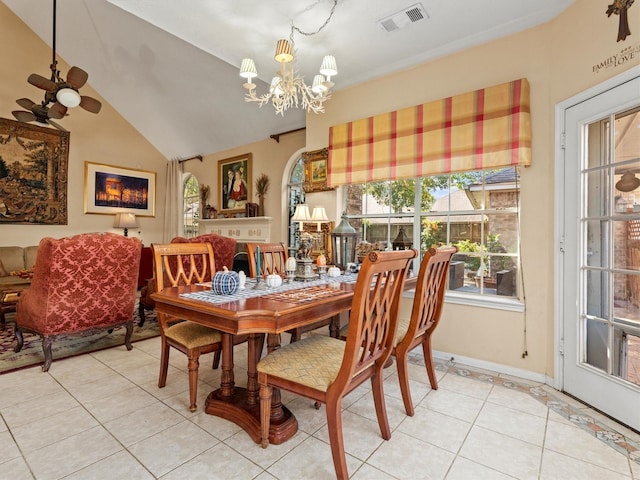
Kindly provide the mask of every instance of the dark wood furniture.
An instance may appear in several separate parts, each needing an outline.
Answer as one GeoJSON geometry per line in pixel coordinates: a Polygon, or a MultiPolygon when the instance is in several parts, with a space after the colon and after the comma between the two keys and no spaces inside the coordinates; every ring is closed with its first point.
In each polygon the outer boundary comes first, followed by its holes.
{"type": "Polygon", "coordinates": [[[409,318],[400,318],[396,335],[394,348],[392,353],[396,358],[397,367],[402,397],[407,415],[414,416],[414,411],[409,386],[408,363],[408,353],[416,347],[421,344],[428,377],[432,389],[436,390],[438,386],[432,359],[431,337],[439,322],[444,301],[444,296],[451,259],[457,251],[457,247],[444,247],[437,249],[431,248],[425,252],[420,266],[411,314],[409,318]]]}
{"type": "MultiPolygon", "coordinates": [[[[180,294],[198,291],[209,290],[210,286],[194,285],[166,288],[162,291],[153,293],[157,312],[185,319],[220,330],[222,334],[221,386],[209,394],[205,408],[206,413],[224,418],[235,423],[245,430],[256,443],[261,443],[259,396],[256,367],[264,344],[264,335],[268,333],[268,350],[272,351],[280,347],[280,333],[315,322],[319,318],[334,316],[351,309],[355,283],[341,283],[332,290],[332,294],[309,302],[302,303],[291,301],[274,300],[266,297],[257,297],[217,304],[185,297],[180,294]],[[248,334],[247,388],[235,386],[233,366],[233,349],[234,335],[248,334]]],[[[297,421],[290,411],[280,404],[279,390],[273,392],[269,440],[273,444],[281,444],[297,432],[297,421]]],[[[406,279],[405,289],[415,286],[415,279],[406,279]]],[[[302,283],[301,288],[307,287],[302,283]]]]}
{"type": "MultiPolygon", "coordinates": [[[[260,249],[260,274],[263,278],[270,274],[276,273],[285,276],[285,266],[288,255],[288,251],[283,243],[247,243],[246,248],[248,256],[250,277],[256,277],[256,268],[257,248],[260,249]]],[[[339,319],[330,317],[329,318],[317,319],[315,323],[295,328],[287,332],[291,335],[290,342],[298,341],[304,333],[329,325],[333,322],[332,329],[332,336],[337,337],[339,325],[338,326],[339,319]]]]}
{"type": "Polygon", "coordinates": [[[0,288],[0,323],[5,324],[5,313],[15,312],[17,303],[22,292],[28,288],[29,288],[30,284],[20,280],[19,277],[16,277],[16,283],[3,284],[0,288]]]}
{"type": "Polygon", "coordinates": [[[363,262],[355,287],[346,342],[326,336],[312,336],[283,347],[266,356],[257,365],[261,407],[262,443],[263,448],[268,447],[270,421],[272,417],[271,407],[274,387],[286,390],[326,404],[327,423],[333,460],[338,479],[348,479],[348,474],[343,439],[341,415],[343,397],[365,382],[371,380],[375,409],[382,436],[387,441],[391,434],[385,406],[382,371],[393,347],[399,303],[404,283],[411,261],[417,254],[416,249],[386,252],[370,253],[363,262]]]}
{"type": "MultiPolygon", "coordinates": [[[[221,304],[216,304],[184,297],[180,294],[211,288],[197,285],[167,288],[153,294],[157,312],[185,319],[220,330],[222,334],[222,369],[221,386],[209,394],[205,408],[206,412],[232,421],[244,429],[257,444],[261,442],[259,395],[256,366],[264,344],[264,334],[269,334],[268,347],[271,351],[279,347],[281,333],[313,322],[317,319],[335,315],[350,309],[355,284],[342,283],[332,291],[332,295],[304,303],[282,301],[261,297],[257,297],[221,304]],[[233,336],[248,334],[247,388],[235,386],[233,366],[233,336]]],[[[274,392],[273,405],[269,439],[272,444],[281,444],[297,432],[297,421],[290,411],[281,405],[278,392],[274,392]]]]}
{"type": "MultiPolygon", "coordinates": [[[[199,359],[201,354],[215,352],[213,368],[217,368],[222,347],[222,335],[219,330],[190,321],[179,315],[171,315],[158,310],[158,320],[160,327],[162,343],[158,387],[162,388],[166,385],[170,348],[171,347],[185,354],[188,359],[188,370],[190,399],[189,410],[193,412],[197,407],[196,403],[199,359]]],[[[166,287],[174,287],[210,281],[215,268],[213,249],[210,243],[173,243],[162,245],[152,244],[154,259],[156,289],[162,290],[166,287]]]]}

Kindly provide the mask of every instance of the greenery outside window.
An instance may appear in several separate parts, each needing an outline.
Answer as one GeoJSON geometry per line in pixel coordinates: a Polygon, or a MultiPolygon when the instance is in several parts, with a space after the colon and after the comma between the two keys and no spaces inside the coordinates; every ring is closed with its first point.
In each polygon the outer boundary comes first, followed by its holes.
{"type": "Polygon", "coordinates": [[[406,237],[423,253],[431,246],[454,245],[460,250],[453,258],[449,274],[448,290],[467,295],[518,298],[517,271],[519,264],[519,174],[516,166],[494,170],[483,170],[461,173],[345,186],[344,206],[350,223],[360,234],[361,240],[391,250],[395,240],[406,237]]]}

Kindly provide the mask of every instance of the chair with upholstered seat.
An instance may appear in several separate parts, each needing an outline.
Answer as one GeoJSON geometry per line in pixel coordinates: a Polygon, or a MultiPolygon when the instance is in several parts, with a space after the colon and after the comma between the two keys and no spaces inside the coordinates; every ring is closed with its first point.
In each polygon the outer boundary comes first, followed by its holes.
{"type": "Polygon", "coordinates": [[[109,330],[122,325],[126,326],[125,343],[127,350],[132,350],[131,340],[137,288],[138,269],[141,252],[141,243],[139,239],[108,233],[87,233],[59,239],[44,238],[40,241],[31,284],[19,297],[15,318],[16,324],[15,333],[17,341],[15,352],[19,352],[23,345],[23,330],[41,335],[45,360],[41,370],[48,371],[52,362],[52,342],[59,336],[97,330],[109,330]]]}
{"type": "MultiPolygon", "coordinates": [[[[170,243],[210,243],[212,247],[215,257],[215,265],[216,271],[221,271],[225,266],[231,269],[233,265],[235,252],[237,243],[237,240],[233,238],[215,234],[203,234],[198,236],[189,238],[181,237],[174,237],[170,243]]],[[[145,310],[153,310],[156,306],[151,296],[156,290],[155,277],[147,280],[147,285],[143,286],[140,293],[139,308],[139,314],[140,318],[138,326],[142,327],[145,321],[145,310]]]]}
{"type": "MultiPolygon", "coordinates": [[[[263,277],[267,275],[275,273],[284,276],[286,272],[285,266],[288,253],[284,243],[247,243],[246,246],[248,257],[249,269],[249,273],[252,278],[256,276],[256,271],[257,247],[260,247],[260,273],[263,277]]],[[[333,317],[327,317],[304,327],[300,327],[286,331],[291,335],[290,342],[294,342],[300,339],[302,334],[325,326],[331,323],[333,317]]]]}
{"type": "Polygon", "coordinates": [[[457,247],[445,247],[437,249],[431,248],[425,252],[421,263],[410,317],[399,316],[398,326],[392,354],[396,357],[397,367],[403,401],[407,415],[414,416],[414,410],[409,387],[408,366],[408,354],[414,348],[421,344],[428,377],[432,389],[436,390],[438,386],[432,356],[431,337],[439,322],[442,310],[447,276],[451,259],[457,251],[457,247]]]}
{"type": "Polygon", "coordinates": [[[264,449],[268,446],[271,408],[273,388],[281,388],[325,404],[332,456],[337,477],[341,479],[348,478],[342,430],[341,414],[343,397],[366,381],[371,380],[375,409],[382,436],[387,441],[391,435],[384,400],[382,368],[392,352],[399,302],[411,260],[418,254],[416,250],[370,252],[363,262],[354,289],[347,340],[343,341],[325,335],[314,335],[284,346],[268,354],[257,365],[261,407],[261,442],[264,449]]]}
{"type": "MultiPolygon", "coordinates": [[[[216,351],[214,366],[216,369],[222,347],[222,336],[220,331],[215,329],[158,312],[158,319],[161,335],[161,354],[158,387],[163,388],[166,384],[168,370],[170,346],[187,355],[188,361],[188,369],[190,398],[189,411],[195,411],[197,407],[196,403],[199,359],[200,355],[216,351]]],[[[155,283],[158,292],[166,288],[210,281],[215,270],[215,261],[211,243],[172,243],[163,245],[152,244],[154,259],[155,283]]],[[[235,344],[246,339],[243,337],[235,337],[235,344]]]]}

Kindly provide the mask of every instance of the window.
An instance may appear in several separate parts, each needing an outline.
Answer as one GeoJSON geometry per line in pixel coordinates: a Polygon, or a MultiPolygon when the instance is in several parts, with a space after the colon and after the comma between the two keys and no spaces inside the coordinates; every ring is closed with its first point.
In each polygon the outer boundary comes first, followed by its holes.
{"type": "Polygon", "coordinates": [[[297,248],[298,244],[298,223],[292,223],[291,219],[293,216],[297,205],[305,202],[305,193],[303,188],[304,178],[304,164],[303,159],[301,156],[292,167],[288,185],[288,245],[297,248]]]}
{"type": "Polygon", "coordinates": [[[186,238],[194,237],[198,235],[198,222],[200,215],[200,188],[196,177],[190,174],[186,178],[183,185],[183,216],[184,220],[183,229],[183,233],[186,238]]]}
{"type": "Polygon", "coordinates": [[[344,204],[350,223],[360,232],[361,240],[372,244],[379,242],[378,248],[392,248],[394,241],[399,245],[405,237],[422,253],[431,246],[454,245],[460,250],[453,258],[449,274],[449,290],[472,295],[517,297],[516,269],[519,264],[519,230],[518,225],[519,179],[517,167],[495,170],[485,170],[404,180],[387,181],[345,186],[344,204]]]}

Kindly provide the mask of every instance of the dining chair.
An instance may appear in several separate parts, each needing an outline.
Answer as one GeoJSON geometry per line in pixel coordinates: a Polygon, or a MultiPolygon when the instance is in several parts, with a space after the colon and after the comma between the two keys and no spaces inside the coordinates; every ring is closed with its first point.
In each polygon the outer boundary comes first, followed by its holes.
{"type": "Polygon", "coordinates": [[[408,355],[410,351],[421,344],[426,368],[431,388],[437,391],[438,385],[432,358],[431,337],[439,322],[444,301],[444,295],[449,267],[453,255],[457,253],[457,247],[443,247],[437,249],[431,248],[426,251],[421,262],[410,317],[400,315],[392,354],[396,357],[397,369],[404,406],[408,416],[414,416],[414,409],[410,392],[408,370],[408,355]]]}
{"type": "Polygon", "coordinates": [[[260,389],[261,443],[263,448],[268,447],[273,388],[284,389],[325,404],[331,449],[336,474],[339,479],[348,478],[342,430],[341,410],[343,397],[370,378],[376,412],[383,439],[388,440],[391,436],[384,399],[382,369],[391,353],[397,321],[399,302],[411,260],[417,255],[416,249],[403,251],[371,252],[365,258],[356,281],[350,315],[349,330],[346,341],[322,335],[313,335],[281,347],[265,356],[257,365],[260,389]]]}
{"type": "MultiPolygon", "coordinates": [[[[163,388],[166,384],[170,350],[170,346],[185,354],[188,359],[189,390],[190,396],[189,410],[193,412],[197,407],[196,403],[199,359],[200,355],[215,351],[213,369],[218,367],[222,346],[222,335],[220,331],[203,325],[158,312],[158,319],[161,335],[161,354],[158,387],[163,388]]],[[[211,243],[172,243],[170,244],[152,244],[156,285],[158,292],[166,288],[210,281],[215,270],[215,260],[211,243]]],[[[234,337],[234,345],[246,340],[245,336],[234,337]]]]}
{"type": "MultiPolygon", "coordinates": [[[[256,277],[257,253],[257,248],[259,248],[260,258],[260,272],[261,276],[265,276],[274,273],[282,275],[286,273],[285,266],[288,255],[287,249],[283,243],[246,243],[248,258],[250,278],[256,277]]],[[[291,335],[290,342],[294,342],[300,339],[304,333],[323,327],[331,323],[333,317],[327,317],[309,325],[292,329],[286,332],[291,335]]]]}

